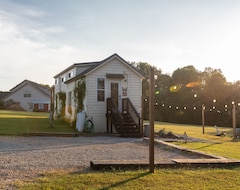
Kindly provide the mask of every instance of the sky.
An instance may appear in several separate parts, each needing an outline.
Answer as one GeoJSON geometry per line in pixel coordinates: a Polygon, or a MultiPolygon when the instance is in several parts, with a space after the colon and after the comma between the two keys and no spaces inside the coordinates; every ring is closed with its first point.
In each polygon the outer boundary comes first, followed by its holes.
{"type": "Polygon", "coordinates": [[[162,73],[171,75],[175,70],[192,64],[197,70],[202,71],[207,67],[215,69],[221,69],[228,82],[235,82],[240,80],[240,70],[238,71],[240,60],[240,0],[120,0],[13,0],[0,0],[0,91],[7,91],[26,79],[42,84],[54,85],[54,76],[74,63],[100,61],[116,53],[128,62],[146,62],[160,69],[162,73]]]}

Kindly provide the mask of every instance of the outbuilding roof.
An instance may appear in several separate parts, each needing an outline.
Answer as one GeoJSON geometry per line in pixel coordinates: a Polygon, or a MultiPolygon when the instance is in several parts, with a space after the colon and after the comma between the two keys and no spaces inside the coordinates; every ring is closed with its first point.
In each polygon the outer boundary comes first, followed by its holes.
{"type": "Polygon", "coordinates": [[[50,88],[47,87],[29,80],[25,80],[23,81],[11,89],[10,90],[10,91],[7,96],[6,96],[2,99],[5,99],[13,94],[20,89],[26,85],[30,85],[42,92],[44,94],[50,97],[50,88]]]}
{"type": "Polygon", "coordinates": [[[87,66],[89,66],[84,70],[76,76],[74,78],[70,78],[72,79],[66,81],[66,83],[76,80],[84,76],[86,76],[90,74],[111,60],[115,58],[119,59],[122,63],[123,63],[130,69],[134,72],[141,78],[145,78],[143,74],[142,74],[134,67],[130,65],[130,64],[117,54],[116,53],[112,55],[101,61],[97,62],[93,62],[77,63],[74,64],[69,67],[55,76],[53,77],[56,78],[70,70],[74,68],[74,67],[87,66]]]}

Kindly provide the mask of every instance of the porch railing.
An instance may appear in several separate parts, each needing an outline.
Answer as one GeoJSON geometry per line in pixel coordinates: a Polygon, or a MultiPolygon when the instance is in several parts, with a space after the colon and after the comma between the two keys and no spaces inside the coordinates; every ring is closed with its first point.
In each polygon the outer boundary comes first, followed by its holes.
{"type": "Polygon", "coordinates": [[[133,105],[130,99],[129,98],[125,98],[123,99],[122,100],[122,113],[125,114],[123,113],[128,113],[132,118],[136,127],[137,127],[140,133],[141,135],[142,133],[142,127],[141,122],[142,124],[141,119],[140,114],[139,114],[133,105]]]}
{"type": "Polygon", "coordinates": [[[109,130],[111,130],[111,133],[113,132],[112,129],[112,124],[114,124],[116,130],[118,131],[122,128],[123,124],[123,117],[119,110],[118,111],[118,107],[115,104],[111,98],[107,98],[107,132],[110,132],[109,130]],[[109,129],[109,124],[111,128],[109,129]]]}

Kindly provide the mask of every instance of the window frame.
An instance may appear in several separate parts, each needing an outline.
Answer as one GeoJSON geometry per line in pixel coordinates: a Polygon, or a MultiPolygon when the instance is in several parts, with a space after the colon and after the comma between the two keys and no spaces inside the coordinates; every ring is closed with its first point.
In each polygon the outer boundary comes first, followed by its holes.
{"type": "Polygon", "coordinates": [[[97,102],[104,102],[105,100],[105,91],[106,87],[105,89],[106,85],[105,82],[105,78],[97,78],[97,102]]]}
{"type": "Polygon", "coordinates": [[[23,97],[26,98],[31,98],[31,94],[32,96],[31,92],[24,91],[26,92],[23,93],[23,97]]]}

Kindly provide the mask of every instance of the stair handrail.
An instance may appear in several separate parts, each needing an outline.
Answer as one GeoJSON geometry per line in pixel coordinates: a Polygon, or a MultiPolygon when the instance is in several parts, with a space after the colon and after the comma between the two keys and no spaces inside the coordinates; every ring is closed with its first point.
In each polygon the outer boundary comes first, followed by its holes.
{"type": "MultiPolygon", "coordinates": [[[[107,98],[107,113],[111,115],[111,119],[114,119],[112,120],[120,125],[120,128],[122,128],[123,124],[123,117],[115,103],[113,102],[112,98],[107,98]]],[[[115,125],[115,129],[117,130],[116,127],[115,125]]]]}
{"type": "Polygon", "coordinates": [[[140,131],[141,131],[140,128],[140,122],[141,120],[140,115],[137,111],[129,98],[125,98],[123,99],[122,100],[122,107],[123,113],[129,113],[133,120],[135,125],[136,125],[139,130],[140,131]]]}

